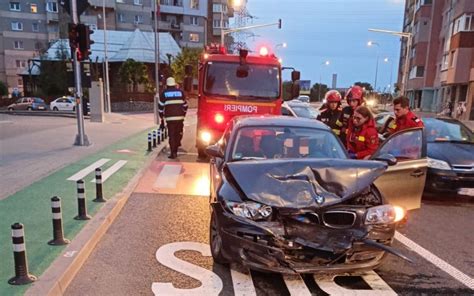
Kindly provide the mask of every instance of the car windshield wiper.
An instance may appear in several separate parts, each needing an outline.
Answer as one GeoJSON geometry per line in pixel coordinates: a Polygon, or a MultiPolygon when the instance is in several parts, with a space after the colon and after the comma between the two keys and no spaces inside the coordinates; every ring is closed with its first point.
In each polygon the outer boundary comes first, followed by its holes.
{"type": "Polygon", "coordinates": [[[251,160],[264,160],[268,158],[262,157],[243,157],[241,158],[233,159],[233,161],[251,160]]]}

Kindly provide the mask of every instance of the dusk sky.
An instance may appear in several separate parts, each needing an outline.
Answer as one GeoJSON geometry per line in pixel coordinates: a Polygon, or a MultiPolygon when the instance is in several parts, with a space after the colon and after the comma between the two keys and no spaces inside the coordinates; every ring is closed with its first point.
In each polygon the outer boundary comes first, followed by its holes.
{"type": "MultiPolygon", "coordinates": [[[[366,81],[374,84],[377,53],[379,57],[379,65],[377,87],[382,90],[390,84],[390,71],[393,71],[392,83],[396,82],[400,43],[399,38],[391,35],[369,32],[367,28],[374,28],[401,31],[403,22],[404,0],[248,0],[247,9],[255,18],[246,24],[262,24],[276,22],[280,17],[283,21],[283,28],[279,30],[275,27],[256,29],[252,31],[255,36],[247,40],[247,44],[252,50],[264,45],[271,47],[286,41],[288,48],[277,47],[276,51],[277,55],[282,58],[284,66],[292,66],[301,71],[302,79],[311,80],[311,84],[318,82],[321,73],[322,82],[330,86],[332,73],[338,73],[337,87],[347,87],[357,81],[366,81]],[[380,46],[367,47],[368,40],[376,41],[380,46]],[[393,61],[393,65],[383,62],[386,57],[393,61]],[[331,61],[329,66],[321,65],[327,60],[331,61]]],[[[285,71],[284,78],[289,80],[289,72],[285,71]]]]}

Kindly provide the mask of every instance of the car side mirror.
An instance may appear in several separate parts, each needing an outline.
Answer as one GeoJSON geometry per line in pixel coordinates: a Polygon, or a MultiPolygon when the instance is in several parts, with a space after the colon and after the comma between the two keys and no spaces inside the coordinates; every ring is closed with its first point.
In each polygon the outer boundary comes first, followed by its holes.
{"type": "Polygon", "coordinates": [[[224,156],[222,151],[219,145],[215,144],[213,145],[209,145],[211,146],[206,147],[205,151],[209,156],[217,158],[223,158],[224,156]]]}
{"type": "Polygon", "coordinates": [[[294,69],[291,73],[291,78],[292,82],[296,82],[296,81],[300,80],[300,72],[295,70],[294,69]]]}
{"type": "Polygon", "coordinates": [[[376,157],[374,160],[380,161],[384,161],[385,162],[390,166],[396,165],[397,164],[397,160],[396,157],[390,154],[383,154],[381,155],[376,157]]]}
{"type": "Polygon", "coordinates": [[[298,82],[294,82],[293,84],[292,82],[291,89],[291,99],[297,98],[299,96],[300,92],[300,86],[298,82]]]}

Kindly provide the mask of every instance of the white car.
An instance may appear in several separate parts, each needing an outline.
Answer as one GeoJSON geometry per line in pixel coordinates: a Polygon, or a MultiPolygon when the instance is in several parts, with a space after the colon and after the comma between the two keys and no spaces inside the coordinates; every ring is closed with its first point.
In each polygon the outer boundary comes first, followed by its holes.
{"type": "Polygon", "coordinates": [[[65,96],[58,98],[51,102],[50,105],[50,109],[53,111],[75,111],[75,104],[74,97],[68,97],[65,96]]]}
{"type": "Polygon", "coordinates": [[[297,97],[296,100],[300,101],[304,103],[310,103],[310,97],[306,95],[301,95],[297,97]]]}

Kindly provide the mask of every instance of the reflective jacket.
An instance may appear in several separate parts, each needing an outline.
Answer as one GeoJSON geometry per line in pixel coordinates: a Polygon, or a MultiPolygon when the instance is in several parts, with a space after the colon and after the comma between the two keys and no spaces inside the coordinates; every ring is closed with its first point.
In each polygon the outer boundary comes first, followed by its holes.
{"type": "Polygon", "coordinates": [[[324,123],[331,128],[334,133],[339,137],[341,133],[341,129],[343,125],[341,121],[340,120],[342,112],[343,111],[339,108],[332,110],[328,108],[323,111],[318,115],[317,120],[318,120],[324,123]]]}
{"type": "Polygon", "coordinates": [[[360,127],[356,127],[351,123],[347,131],[347,147],[349,152],[355,153],[357,159],[363,159],[367,156],[372,155],[377,149],[379,145],[379,140],[377,131],[375,127],[375,120],[370,120],[360,127]]]}
{"type": "Polygon", "coordinates": [[[406,115],[399,118],[395,118],[397,119],[389,124],[388,130],[389,134],[390,134],[403,130],[416,127],[424,127],[422,120],[417,117],[413,112],[409,111],[406,115]]]}
{"type": "Polygon", "coordinates": [[[163,91],[160,97],[159,108],[158,106],[160,118],[164,118],[167,122],[170,121],[184,120],[188,107],[185,97],[184,93],[176,87],[169,87],[163,91]]]}

